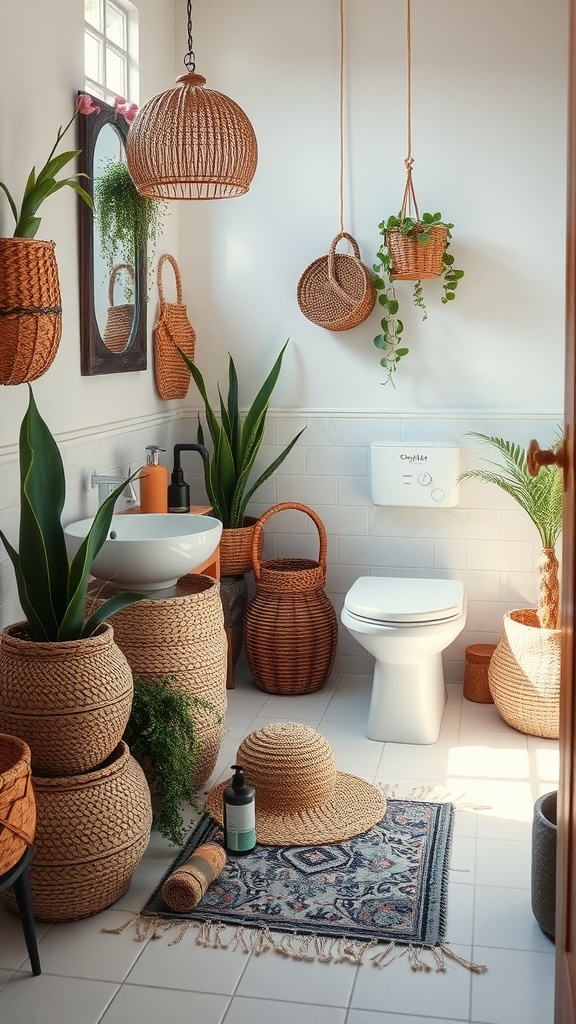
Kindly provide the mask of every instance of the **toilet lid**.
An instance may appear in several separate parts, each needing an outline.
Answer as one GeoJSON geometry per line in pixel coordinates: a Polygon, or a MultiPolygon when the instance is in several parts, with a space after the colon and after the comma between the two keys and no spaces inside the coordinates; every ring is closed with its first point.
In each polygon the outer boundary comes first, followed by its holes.
{"type": "Polygon", "coordinates": [[[348,612],[356,617],[378,622],[434,622],[454,618],[461,613],[464,599],[464,588],[462,582],[455,580],[402,578],[398,577],[378,577],[360,577],[352,586],[345,599],[345,607],[348,612]]]}

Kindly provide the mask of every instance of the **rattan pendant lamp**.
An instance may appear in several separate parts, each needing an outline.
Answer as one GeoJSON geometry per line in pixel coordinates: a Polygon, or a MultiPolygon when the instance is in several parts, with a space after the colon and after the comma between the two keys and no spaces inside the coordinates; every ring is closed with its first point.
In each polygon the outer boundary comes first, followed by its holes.
{"type": "Polygon", "coordinates": [[[139,193],[146,197],[159,200],[186,199],[220,199],[242,195],[248,191],[256,170],[258,153],[255,132],[245,112],[232,100],[222,93],[205,88],[206,79],[195,71],[195,56],[193,50],[191,0],[187,0],[188,52],[183,60],[188,72],[179,77],[174,88],[153,97],[140,109],[129,130],[127,144],[127,161],[131,177],[139,193]]]}

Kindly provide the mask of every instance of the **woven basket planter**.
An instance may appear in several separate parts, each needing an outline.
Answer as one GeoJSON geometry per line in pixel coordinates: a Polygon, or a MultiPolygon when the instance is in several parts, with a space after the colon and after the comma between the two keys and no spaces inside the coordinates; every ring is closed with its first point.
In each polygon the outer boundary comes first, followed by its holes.
{"type": "MultiPolygon", "coordinates": [[[[117,901],[125,892],[149,842],[152,819],[150,792],[142,769],[130,753],[125,743],[121,742],[104,764],[89,773],[57,778],[32,777],[37,804],[37,820],[34,857],[30,870],[30,877],[34,915],[39,921],[70,921],[93,915],[117,901]]],[[[17,908],[13,894],[6,893],[5,898],[10,909],[17,908]]]]}
{"type": "MultiPolygon", "coordinates": [[[[258,520],[254,517],[245,516],[243,527],[223,529],[220,542],[220,571],[222,576],[232,576],[250,572],[252,568],[252,540],[254,527],[258,520]]],[[[260,551],[263,543],[263,537],[260,543],[260,551]]]]}
{"type": "Polygon", "coordinates": [[[31,779],[31,756],[30,749],[24,741],[11,735],[0,734],[0,876],[14,867],[23,855],[27,847],[33,842],[36,818],[36,804],[31,779]]]}
{"type": "Polygon", "coordinates": [[[43,375],[54,360],[61,337],[61,300],[54,242],[17,238],[0,238],[0,265],[2,269],[0,277],[0,385],[15,385],[36,379],[43,375]]]}
{"type": "Polygon", "coordinates": [[[20,737],[31,747],[33,775],[56,776],[88,772],[107,758],[121,739],[130,714],[133,692],[133,677],[126,659],[115,642],[113,628],[107,624],[98,635],[85,639],[66,642],[38,642],[31,640],[25,622],[10,626],[0,635],[0,730],[20,737]]]}
{"type": "Polygon", "coordinates": [[[246,655],[256,686],[265,692],[289,695],[313,692],[322,688],[330,675],[337,647],[338,631],[335,611],[324,590],[326,579],[326,533],[320,518],[312,509],[297,503],[283,503],[268,510],[256,524],[252,545],[253,566],[257,589],[248,606],[245,619],[244,636],[246,655]],[[319,560],[281,558],[259,561],[260,537],[264,524],[272,515],[286,509],[294,509],[306,513],[316,525],[319,535],[319,560]]]}
{"type": "Polygon", "coordinates": [[[440,225],[435,225],[428,230],[432,240],[424,244],[404,234],[399,227],[391,228],[386,231],[386,242],[392,261],[392,268],[390,274],[391,280],[419,280],[439,277],[442,270],[442,261],[447,241],[447,228],[440,225]]]}
{"type": "MultiPolygon", "coordinates": [[[[152,684],[168,675],[175,675],[174,686],[186,693],[199,696],[208,701],[224,716],[227,705],[226,681],[228,648],[218,582],[208,576],[192,574],[179,583],[189,591],[186,595],[163,599],[143,600],[117,613],[114,618],[115,639],[122,650],[135,675],[152,684]]],[[[196,786],[202,785],[212,774],[221,746],[223,728],[209,711],[198,708],[193,711],[196,733],[202,747],[194,782],[196,786]]]]}
{"type": "Polygon", "coordinates": [[[490,691],[501,716],[512,727],[526,734],[549,738],[559,738],[559,724],[561,631],[557,629],[541,629],[537,613],[534,609],[521,609],[512,611],[504,616],[504,628],[502,636],[491,659],[488,674],[490,691]]]}
{"type": "Polygon", "coordinates": [[[348,330],[361,324],[371,313],[375,304],[376,294],[371,273],[361,261],[359,248],[355,239],[347,232],[340,232],[332,241],[328,254],[316,260],[302,273],[297,286],[297,299],[300,310],[307,319],[319,326],[332,331],[348,330]],[[353,249],[353,254],[336,253],[336,246],[343,237],[349,241],[353,249]]]}

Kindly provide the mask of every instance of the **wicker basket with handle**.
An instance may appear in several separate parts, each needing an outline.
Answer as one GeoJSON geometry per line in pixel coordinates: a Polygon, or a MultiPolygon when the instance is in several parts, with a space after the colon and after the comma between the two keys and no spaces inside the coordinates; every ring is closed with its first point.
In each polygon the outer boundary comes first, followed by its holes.
{"type": "Polygon", "coordinates": [[[359,248],[355,238],[342,230],[332,241],[327,255],[315,260],[301,275],[297,288],[297,299],[301,312],[312,322],[330,331],[342,331],[356,327],[370,315],[375,304],[376,294],[371,273],[361,261],[359,248]],[[336,246],[341,239],[348,239],[354,254],[336,253],[336,246]]]}
{"type": "Polygon", "coordinates": [[[177,348],[182,350],[190,360],[194,361],[196,334],[188,319],[186,306],[182,302],[182,288],[179,267],[174,257],[169,254],[163,254],[159,259],[157,271],[157,280],[159,296],[159,308],[158,319],[154,329],[155,376],[160,397],[165,400],[185,398],[188,390],[190,378],[189,372],[177,348]],[[167,302],[164,295],[162,280],[162,268],[167,260],[172,267],[175,276],[177,293],[176,303],[167,302]]]}
{"type": "Polygon", "coordinates": [[[307,506],[290,501],[271,507],[256,523],[252,540],[252,554],[256,591],[246,611],[244,635],[247,660],[257,687],[269,693],[288,694],[303,694],[321,689],[330,675],[336,651],[338,630],[335,611],[325,592],[327,541],[325,529],[319,516],[307,506]],[[319,536],[319,559],[278,558],[259,561],[260,538],[265,523],[272,515],[288,509],[301,511],[310,517],[316,526],[319,536]]]}
{"type": "Polygon", "coordinates": [[[129,344],[132,328],[134,323],[135,309],[134,303],[126,303],[115,305],[114,300],[114,293],[117,276],[121,270],[125,270],[130,278],[133,289],[135,286],[134,269],[128,264],[116,264],[112,269],[109,280],[108,293],[109,304],[106,323],[103,338],[103,342],[109,350],[115,353],[123,352],[129,344]]]}

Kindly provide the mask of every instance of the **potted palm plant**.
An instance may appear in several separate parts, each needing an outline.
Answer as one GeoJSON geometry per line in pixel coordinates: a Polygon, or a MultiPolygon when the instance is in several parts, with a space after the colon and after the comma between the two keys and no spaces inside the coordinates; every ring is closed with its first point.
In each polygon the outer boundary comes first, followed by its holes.
{"type": "Polygon", "coordinates": [[[125,486],[124,482],[100,505],[91,528],[71,563],[68,559],[61,518],[65,500],[65,474],[58,446],[38,410],[29,386],[29,405],[21,426],[19,444],[21,510],[18,552],[0,530],[0,537],[14,567],[20,602],[27,620],[7,627],[0,636],[0,731],[20,736],[31,748],[35,773],[54,775],[88,771],[107,757],[120,740],[130,712],[133,688],[132,675],[126,659],[113,640],[113,629],[107,622],[111,615],[142,597],[128,592],[116,595],[87,615],[85,610],[90,568],[108,533],[115,503],[125,486]]]}
{"type": "MultiPolygon", "coordinates": [[[[251,535],[256,519],[245,516],[248,503],[259,488],[285,460],[305,428],[298,433],[270,465],[252,482],[250,478],[264,435],[266,417],[271,397],[280,373],[286,342],[264,382],[258,391],[242,423],[240,414],[238,378],[233,358],[229,355],[228,393],[225,401],[218,387],[220,403],[219,414],[211,407],[202,373],[181,349],[182,356],[204,402],[206,422],[212,443],[212,452],[203,463],[206,491],[215,516],[223,522],[223,530],[220,548],[221,572],[224,577],[248,572],[251,568],[251,535]]],[[[198,443],[204,445],[204,431],[199,415],[198,443]]]]}
{"type": "Polygon", "coordinates": [[[560,670],[559,589],[558,564],[555,548],[562,528],[563,484],[561,472],[556,465],[544,466],[536,477],[529,474],[526,449],[505,439],[476,432],[470,433],[482,443],[494,447],[501,457],[501,463],[488,460],[489,468],[470,469],[460,475],[459,480],[476,479],[498,486],[516,501],[536,526],[542,545],[539,567],[539,592],[538,609],[516,609],[504,615],[504,630],[489,665],[489,685],[494,702],[505,721],[520,731],[536,736],[558,737],[560,670]]]}

